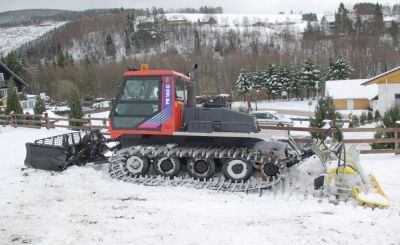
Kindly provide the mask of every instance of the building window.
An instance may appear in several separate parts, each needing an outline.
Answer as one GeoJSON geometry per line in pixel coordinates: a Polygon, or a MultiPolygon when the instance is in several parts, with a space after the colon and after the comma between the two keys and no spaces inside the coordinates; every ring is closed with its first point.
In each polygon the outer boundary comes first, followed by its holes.
{"type": "Polygon", "coordinates": [[[396,106],[400,106],[400,94],[395,94],[395,104],[396,106]]]}
{"type": "Polygon", "coordinates": [[[3,88],[5,89],[0,89],[0,98],[7,96],[7,88],[3,88]]]}
{"type": "Polygon", "coordinates": [[[5,85],[4,74],[2,73],[0,73],[0,88],[5,87],[5,85]]]}

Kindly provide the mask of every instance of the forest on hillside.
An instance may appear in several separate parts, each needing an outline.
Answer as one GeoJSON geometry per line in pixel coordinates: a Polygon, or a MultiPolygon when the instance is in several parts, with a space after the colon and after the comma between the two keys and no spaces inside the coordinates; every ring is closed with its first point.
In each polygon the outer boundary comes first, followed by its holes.
{"type": "MultiPolygon", "coordinates": [[[[79,90],[82,96],[87,95],[98,97],[113,97],[121,75],[128,65],[139,67],[141,63],[148,63],[150,68],[159,69],[172,69],[186,73],[194,62],[199,64],[199,89],[202,94],[228,93],[234,95],[238,94],[236,83],[243,68],[251,74],[266,70],[269,66],[282,67],[289,67],[293,70],[301,70],[305,63],[310,62],[320,73],[314,80],[323,82],[327,78],[326,74],[333,60],[343,59],[352,67],[347,78],[368,78],[392,68],[400,65],[399,32],[400,5],[388,6],[362,3],[356,5],[351,9],[346,9],[342,3],[332,16],[318,16],[314,13],[300,14],[300,19],[292,20],[290,15],[282,22],[261,19],[256,21],[244,16],[232,24],[228,24],[229,18],[222,14],[222,8],[204,7],[198,10],[192,9],[181,9],[179,13],[173,15],[162,9],[115,9],[86,16],[82,15],[73,19],[67,24],[21,47],[17,50],[1,57],[2,61],[14,69],[31,83],[31,92],[35,93],[44,91],[57,100],[65,99],[71,89],[75,88],[79,90]],[[191,12],[196,16],[194,20],[189,20],[179,17],[181,12],[191,12]]],[[[308,91],[299,91],[299,96],[310,95],[308,91]]],[[[271,96],[266,88],[262,96],[271,96]]]]}

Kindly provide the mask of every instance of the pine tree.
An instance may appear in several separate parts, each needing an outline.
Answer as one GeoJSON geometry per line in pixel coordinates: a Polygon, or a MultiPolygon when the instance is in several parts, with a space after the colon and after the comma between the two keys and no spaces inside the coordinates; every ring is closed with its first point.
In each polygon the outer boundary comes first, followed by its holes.
{"type": "Polygon", "coordinates": [[[300,73],[301,84],[303,88],[307,91],[307,95],[308,99],[311,95],[311,91],[315,90],[316,81],[320,81],[320,72],[315,66],[310,59],[306,59],[305,63],[303,65],[302,69],[300,73]]]}
{"type": "Polygon", "coordinates": [[[252,82],[249,75],[245,69],[241,69],[235,86],[237,91],[241,94],[246,94],[252,90],[253,86],[252,82]]]}
{"type": "Polygon", "coordinates": [[[106,55],[110,57],[110,56],[114,57],[116,54],[116,49],[113,42],[111,35],[112,34],[107,34],[106,36],[105,43],[105,47],[106,55]]]}
{"type": "Polygon", "coordinates": [[[39,115],[43,114],[46,110],[45,104],[43,100],[39,97],[41,96],[37,96],[36,99],[36,103],[34,107],[34,114],[38,114],[39,115]]]}
{"type": "Polygon", "coordinates": [[[390,34],[392,38],[392,42],[393,46],[397,46],[398,44],[399,29],[399,25],[394,21],[391,22],[391,27],[389,29],[389,34],[390,34]]]}
{"type": "MultiPolygon", "coordinates": [[[[322,128],[324,125],[324,120],[332,120],[334,128],[335,126],[336,128],[338,119],[340,119],[340,114],[336,112],[332,97],[328,96],[324,98],[321,98],[318,102],[317,106],[316,106],[314,118],[310,118],[310,127],[322,128]]],[[[312,133],[312,137],[322,138],[323,135],[321,134],[316,133],[312,133]]]]}
{"type": "Polygon", "coordinates": [[[343,3],[340,3],[340,7],[339,5],[338,11],[335,15],[335,19],[334,28],[335,33],[338,34],[347,33],[345,34],[351,33],[352,29],[352,22],[349,16],[349,10],[348,10],[345,8],[343,3]]]}
{"type": "Polygon", "coordinates": [[[271,84],[272,82],[272,78],[275,74],[276,73],[276,69],[275,65],[271,64],[269,64],[265,69],[263,73],[262,73],[264,84],[264,89],[270,98],[271,94],[272,96],[272,91],[273,89],[271,84]]]}
{"type": "Polygon", "coordinates": [[[13,52],[8,53],[6,57],[2,57],[1,61],[10,69],[16,74],[16,75],[21,76],[25,74],[25,69],[21,61],[22,60],[17,57],[17,53],[15,51],[11,51],[13,52]]]}
{"type": "Polygon", "coordinates": [[[327,70],[325,76],[325,81],[332,80],[344,80],[349,79],[350,75],[353,70],[350,64],[341,57],[335,60],[329,58],[329,62],[327,70]]]}
{"type": "Polygon", "coordinates": [[[299,72],[294,66],[289,66],[289,82],[288,86],[289,90],[294,96],[294,97],[298,98],[300,97],[301,89],[302,89],[301,84],[299,72]]]}
{"type": "Polygon", "coordinates": [[[372,33],[377,35],[378,38],[385,30],[384,22],[383,18],[382,7],[380,4],[376,3],[374,10],[372,26],[372,33]]]}
{"type": "Polygon", "coordinates": [[[200,55],[201,53],[201,48],[200,35],[198,30],[196,28],[194,31],[194,50],[197,55],[200,55]]]}
{"type": "Polygon", "coordinates": [[[67,59],[61,49],[59,53],[58,51],[57,60],[56,62],[57,66],[58,66],[62,68],[63,67],[67,64],[67,59]]]}
{"type": "MultiPolygon", "coordinates": [[[[68,102],[70,109],[68,116],[69,119],[80,119],[84,116],[78,92],[74,89],[71,92],[68,102]]],[[[81,122],[69,122],[69,125],[72,126],[81,126],[84,124],[81,122]]]]}
{"type": "Polygon", "coordinates": [[[135,39],[135,17],[133,12],[130,16],[129,12],[126,18],[126,20],[124,34],[125,32],[125,43],[124,41],[126,53],[128,55],[131,53],[132,49],[132,44],[134,43],[135,39]]]}
{"type": "Polygon", "coordinates": [[[13,112],[16,114],[22,114],[23,112],[23,110],[19,101],[18,94],[15,89],[15,84],[13,79],[11,78],[8,84],[7,95],[7,104],[5,112],[7,114],[11,114],[9,113],[13,112]]]}
{"type": "Polygon", "coordinates": [[[263,73],[260,71],[259,71],[255,73],[251,76],[250,82],[252,85],[252,89],[258,91],[262,89],[263,89],[264,85],[263,73]]]}

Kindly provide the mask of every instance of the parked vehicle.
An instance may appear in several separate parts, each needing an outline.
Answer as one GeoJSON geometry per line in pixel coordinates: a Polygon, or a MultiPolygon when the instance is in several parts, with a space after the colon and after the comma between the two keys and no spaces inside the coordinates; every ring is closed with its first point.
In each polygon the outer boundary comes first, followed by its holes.
{"type": "Polygon", "coordinates": [[[272,125],[281,126],[289,126],[294,127],[293,120],[286,116],[279,114],[275,111],[254,111],[256,112],[251,112],[252,115],[254,115],[259,123],[263,123],[272,125]]]}

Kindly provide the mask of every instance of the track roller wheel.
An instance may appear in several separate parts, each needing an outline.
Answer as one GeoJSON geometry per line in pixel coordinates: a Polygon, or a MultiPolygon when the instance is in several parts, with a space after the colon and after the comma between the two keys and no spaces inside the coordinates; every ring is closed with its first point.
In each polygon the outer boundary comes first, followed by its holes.
{"type": "Polygon", "coordinates": [[[161,176],[168,177],[173,178],[171,177],[177,176],[180,171],[180,159],[178,158],[161,156],[163,157],[159,157],[155,158],[153,163],[154,171],[156,174],[161,176]]]}
{"type": "Polygon", "coordinates": [[[261,170],[262,171],[262,175],[266,177],[273,177],[279,174],[279,169],[277,165],[273,162],[268,162],[264,164],[261,170]]]}
{"type": "Polygon", "coordinates": [[[227,159],[229,160],[225,161],[222,167],[222,172],[226,178],[236,182],[245,181],[247,181],[251,175],[253,171],[253,167],[251,163],[242,159],[227,159]]]}
{"type": "Polygon", "coordinates": [[[145,157],[136,155],[132,155],[127,158],[125,163],[124,164],[124,168],[129,175],[134,176],[144,175],[148,172],[150,164],[149,165],[149,160],[145,157]]]}
{"type": "Polygon", "coordinates": [[[214,159],[193,158],[191,158],[187,163],[187,170],[190,176],[196,179],[205,180],[210,178],[214,176],[216,169],[215,163],[214,159]]]}

